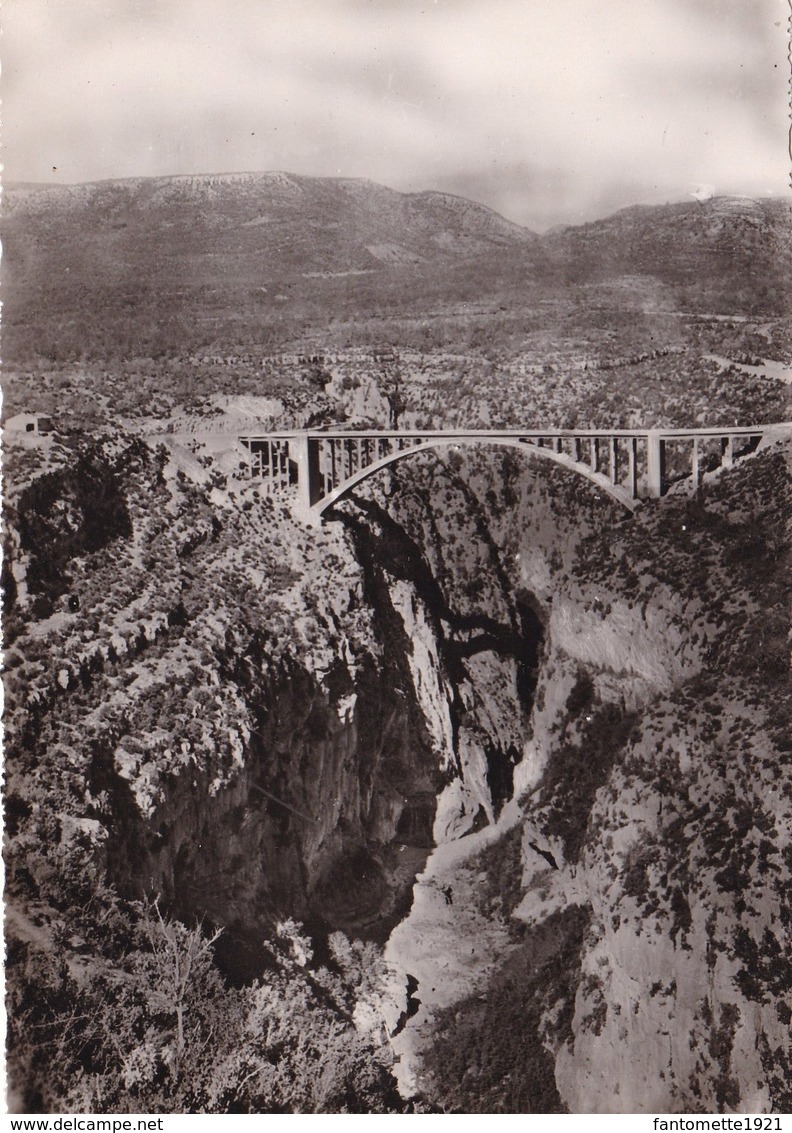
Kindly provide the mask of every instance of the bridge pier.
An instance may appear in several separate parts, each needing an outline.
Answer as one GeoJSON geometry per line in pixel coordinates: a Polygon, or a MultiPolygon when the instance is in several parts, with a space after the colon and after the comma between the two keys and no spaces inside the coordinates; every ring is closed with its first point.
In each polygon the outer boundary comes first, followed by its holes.
{"type": "Polygon", "coordinates": [[[732,435],[721,438],[721,466],[727,469],[733,467],[734,451],[734,439],[732,435]]]}
{"type": "Polygon", "coordinates": [[[638,499],[637,451],[637,447],[638,443],[636,437],[630,437],[628,441],[628,491],[631,499],[638,499]]]}
{"type": "Polygon", "coordinates": [[[652,498],[659,498],[663,495],[665,488],[665,442],[658,430],[649,430],[646,440],[647,446],[647,495],[652,498]]]}
{"type": "Polygon", "coordinates": [[[620,468],[620,464],[617,437],[609,437],[609,464],[610,480],[614,485],[618,484],[620,468]]]}
{"type": "Polygon", "coordinates": [[[322,498],[322,489],[319,462],[319,443],[305,435],[289,437],[289,455],[297,467],[298,500],[302,508],[309,509],[322,498]]]}
{"type": "Polygon", "coordinates": [[[691,466],[691,494],[697,495],[700,489],[700,463],[699,442],[698,437],[694,437],[692,443],[691,466]]]}

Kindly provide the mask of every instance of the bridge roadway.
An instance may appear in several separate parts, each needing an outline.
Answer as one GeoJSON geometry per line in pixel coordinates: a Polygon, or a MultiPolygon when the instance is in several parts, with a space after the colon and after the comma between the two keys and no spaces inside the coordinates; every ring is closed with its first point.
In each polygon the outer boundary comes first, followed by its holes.
{"type": "Polygon", "coordinates": [[[268,492],[275,494],[296,487],[300,505],[318,516],[363,480],[392,463],[420,451],[485,444],[509,447],[577,471],[632,511],[640,499],[662,498],[673,482],[687,478],[691,494],[698,491],[702,475],[716,467],[728,467],[782,436],[792,435],[792,423],[767,425],[681,429],[621,429],[397,430],[338,431],[306,430],[253,434],[238,437],[251,454],[251,474],[262,478],[268,492]]]}

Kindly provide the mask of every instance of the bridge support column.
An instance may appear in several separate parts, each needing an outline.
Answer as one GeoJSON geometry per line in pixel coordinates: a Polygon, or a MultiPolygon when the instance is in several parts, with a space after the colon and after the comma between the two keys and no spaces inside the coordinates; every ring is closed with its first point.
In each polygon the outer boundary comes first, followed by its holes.
{"type": "Polygon", "coordinates": [[[721,438],[721,466],[724,468],[731,468],[733,464],[734,452],[734,439],[731,435],[721,438]]]}
{"type": "Polygon", "coordinates": [[[637,457],[637,447],[638,443],[635,437],[628,438],[628,490],[632,499],[638,499],[637,457]]]}
{"type": "Polygon", "coordinates": [[[337,444],[331,439],[327,444],[330,456],[330,490],[334,490],[338,485],[340,479],[337,468],[337,444]]]}
{"type": "Polygon", "coordinates": [[[250,442],[243,440],[242,443],[250,454],[250,460],[248,463],[248,478],[259,477],[263,477],[263,467],[262,452],[260,448],[256,447],[250,442]]]}
{"type": "Polygon", "coordinates": [[[700,488],[700,465],[699,442],[697,437],[694,437],[692,443],[691,466],[691,494],[697,495],[700,488]]]}
{"type": "Polygon", "coordinates": [[[598,437],[592,437],[590,443],[591,454],[590,465],[595,474],[600,472],[600,441],[598,437]]]}
{"type": "Polygon", "coordinates": [[[618,445],[618,439],[612,436],[609,440],[609,470],[611,482],[615,485],[619,482],[620,465],[618,445]]]}
{"type": "Polygon", "coordinates": [[[665,442],[657,430],[650,430],[647,435],[647,495],[652,498],[658,498],[663,495],[665,488],[665,442]]]}
{"type": "Polygon", "coordinates": [[[297,464],[298,484],[298,496],[301,506],[309,510],[321,497],[321,478],[319,464],[319,443],[306,434],[289,438],[289,456],[297,464]]]}
{"type": "Polygon", "coordinates": [[[292,482],[288,441],[279,440],[274,442],[270,445],[271,473],[272,483],[281,489],[288,489],[292,482]]]}

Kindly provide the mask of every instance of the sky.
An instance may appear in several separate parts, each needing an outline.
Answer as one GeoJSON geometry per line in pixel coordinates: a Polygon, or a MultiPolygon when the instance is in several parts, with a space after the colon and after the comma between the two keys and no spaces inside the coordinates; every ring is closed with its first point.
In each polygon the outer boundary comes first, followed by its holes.
{"type": "Polygon", "coordinates": [[[3,0],[2,22],[3,161],[6,181],[67,183],[133,176],[264,170],[323,176],[365,177],[403,191],[440,189],[470,197],[535,230],[599,217],[625,205],[683,199],[688,193],[789,194],[788,0],[3,0]]]}

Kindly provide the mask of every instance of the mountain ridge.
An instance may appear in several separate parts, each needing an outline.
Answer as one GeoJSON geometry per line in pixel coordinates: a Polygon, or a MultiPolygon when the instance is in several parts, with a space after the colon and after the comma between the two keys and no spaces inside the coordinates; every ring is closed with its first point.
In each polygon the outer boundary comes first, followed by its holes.
{"type": "Polygon", "coordinates": [[[792,202],[719,198],[624,208],[604,219],[540,235],[467,198],[435,190],[404,193],[365,179],[308,177],[276,171],[119,179],[66,186],[6,186],[5,199],[6,359],[89,355],[97,358],[142,349],[131,339],[157,337],[156,351],[178,351],[218,342],[229,349],[251,342],[298,342],[307,332],[325,338],[328,322],[363,325],[367,320],[419,320],[421,327],[455,309],[461,318],[508,310],[519,313],[553,295],[569,297],[578,286],[613,287],[640,276],[650,281],[667,308],[687,309],[692,297],[702,309],[780,313],[792,293],[787,271],[792,253],[792,202]]]}
{"type": "Polygon", "coordinates": [[[340,194],[339,199],[353,199],[371,206],[398,205],[416,212],[422,206],[439,207],[450,213],[455,209],[477,217],[519,239],[539,239],[531,230],[504,217],[491,207],[456,194],[431,189],[408,192],[396,190],[366,178],[330,177],[310,177],[281,171],[249,172],[240,171],[217,174],[181,174],[162,177],[132,177],[59,185],[40,183],[6,184],[6,217],[12,217],[17,210],[32,202],[47,204],[93,204],[113,192],[137,193],[142,200],[129,200],[130,205],[169,197],[169,191],[193,188],[197,196],[211,196],[227,187],[269,190],[274,194],[290,191],[314,203],[334,190],[340,194]]]}
{"type": "Polygon", "coordinates": [[[747,205],[755,208],[785,206],[792,212],[792,200],[774,196],[756,197],[745,194],[716,194],[704,200],[691,197],[668,201],[662,204],[634,203],[579,223],[559,222],[540,234],[529,226],[509,219],[492,206],[457,193],[431,188],[410,191],[393,189],[370,178],[346,176],[323,176],[292,173],[286,170],[226,170],[217,172],[167,174],[153,176],[141,175],[51,184],[46,182],[6,181],[4,193],[12,199],[21,193],[53,195],[60,192],[110,186],[130,186],[192,184],[204,185],[237,184],[246,182],[317,183],[366,186],[404,198],[434,198],[460,202],[491,214],[512,227],[543,239],[569,230],[589,228],[620,216],[642,212],[647,214],[662,210],[696,206],[701,209],[726,203],[731,206],[747,205]]]}

